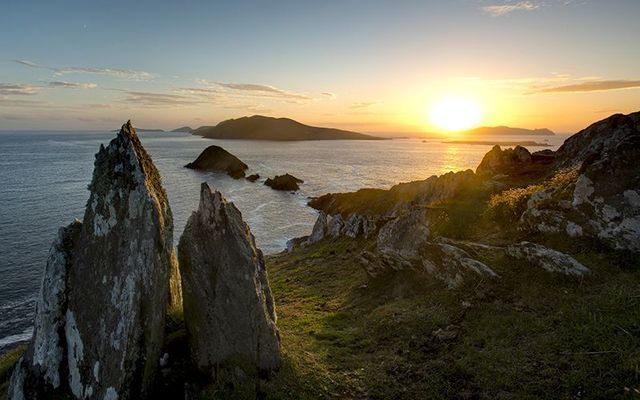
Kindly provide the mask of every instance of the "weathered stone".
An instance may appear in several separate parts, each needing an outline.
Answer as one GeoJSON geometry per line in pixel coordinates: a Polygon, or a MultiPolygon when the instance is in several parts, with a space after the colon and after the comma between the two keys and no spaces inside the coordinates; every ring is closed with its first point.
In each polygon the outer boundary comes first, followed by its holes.
{"type": "Polygon", "coordinates": [[[57,236],[50,249],[41,286],[41,292],[37,302],[33,336],[26,353],[17,364],[8,393],[8,399],[33,399],[56,395],[65,395],[66,383],[63,369],[63,361],[66,357],[67,344],[64,336],[65,316],[67,301],[67,275],[72,262],[72,251],[79,235],[81,224],[78,220],[66,227],[60,229],[57,236]]]}
{"type": "Polygon", "coordinates": [[[443,282],[450,288],[455,288],[461,285],[468,274],[493,278],[499,277],[490,267],[474,258],[466,251],[458,247],[444,241],[440,241],[427,244],[422,251],[422,265],[427,272],[443,282]]]}
{"type": "Polygon", "coordinates": [[[261,251],[256,247],[254,239],[240,212],[232,203],[228,203],[218,191],[213,192],[204,182],[201,187],[199,208],[189,218],[178,247],[180,268],[182,280],[184,315],[191,355],[198,369],[210,373],[215,373],[216,368],[227,361],[240,358],[261,370],[269,370],[280,366],[279,341],[274,304],[261,251]]]}
{"type": "Polygon", "coordinates": [[[483,158],[476,170],[476,174],[491,174],[489,175],[504,174],[509,175],[513,170],[518,168],[531,162],[531,153],[525,148],[519,145],[512,149],[510,148],[503,151],[499,145],[495,145],[483,158]]]}
{"type": "Polygon", "coordinates": [[[420,208],[413,208],[383,225],[378,234],[377,239],[377,248],[379,252],[386,253],[393,253],[405,258],[414,258],[418,256],[418,250],[428,242],[430,233],[424,209],[420,208]]]}
{"type": "Polygon", "coordinates": [[[527,209],[521,219],[526,228],[544,233],[551,232],[565,232],[572,237],[584,236],[598,239],[612,248],[640,252],[640,196],[637,191],[640,186],[640,173],[638,159],[640,159],[640,112],[627,115],[615,115],[592,125],[566,140],[556,154],[556,167],[559,172],[570,167],[577,171],[575,180],[561,186],[548,188],[533,195],[527,205],[527,209]]]}
{"type": "Polygon", "coordinates": [[[166,195],[162,187],[159,174],[140,142],[129,121],[107,147],[101,146],[96,158],[90,194],[82,224],[74,224],[55,242],[47,268],[36,323],[37,334],[32,342],[33,354],[27,353],[21,365],[38,365],[38,373],[27,372],[20,377],[19,368],[11,391],[14,398],[20,398],[19,382],[23,382],[25,398],[38,398],[31,395],[50,385],[63,395],[86,399],[125,399],[144,398],[149,395],[149,386],[156,372],[163,336],[164,320],[169,288],[169,270],[173,223],[166,195]],[[48,280],[57,283],[49,288],[48,280]],[[60,242],[66,243],[62,252],[60,242]]]}
{"type": "Polygon", "coordinates": [[[351,238],[356,238],[360,236],[367,238],[374,233],[376,229],[376,225],[374,221],[370,217],[362,215],[356,214],[352,214],[345,222],[341,232],[342,235],[347,236],[351,238]]]}
{"type": "Polygon", "coordinates": [[[308,238],[307,242],[311,244],[318,242],[322,240],[327,236],[328,232],[327,215],[321,210],[313,227],[311,235],[308,238]]]}
{"type": "Polygon", "coordinates": [[[590,270],[572,257],[568,255],[535,243],[527,242],[521,242],[506,247],[506,254],[517,259],[525,260],[532,264],[542,268],[550,272],[559,273],[566,275],[571,275],[580,276],[589,272],[590,270]]]}

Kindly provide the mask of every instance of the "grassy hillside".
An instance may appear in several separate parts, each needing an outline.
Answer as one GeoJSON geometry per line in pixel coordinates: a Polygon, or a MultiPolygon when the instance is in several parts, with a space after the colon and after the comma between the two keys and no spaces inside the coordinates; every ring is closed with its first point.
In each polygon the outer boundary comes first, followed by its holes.
{"type": "MultiPolygon", "coordinates": [[[[342,240],[319,243],[292,254],[270,256],[267,262],[276,302],[285,363],[281,370],[266,380],[259,376],[232,373],[218,377],[218,383],[207,387],[191,384],[187,386],[196,399],[257,398],[282,399],[407,399],[426,398],[493,399],[558,399],[637,398],[640,387],[640,275],[637,264],[587,245],[571,247],[575,256],[595,272],[585,279],[560,277],[498,254],[483,258],[502,276],[494,281],[471,281],[454,291],[418,273],[408,272],[369,280],[355,260],[360,248],[368,246],[364,241],[342,240]]],[[[185,376],[194,376],[187,369],[183,327],[178,314],[169,319],[166,351],[170,353],[170,370],[164,371],[158,387],[161,394],[177,394],[183,389],[185,376]]],[[[6,389],[7,369],[17,356],[13,351],[0,362],[1,389],[6,389]]]]}

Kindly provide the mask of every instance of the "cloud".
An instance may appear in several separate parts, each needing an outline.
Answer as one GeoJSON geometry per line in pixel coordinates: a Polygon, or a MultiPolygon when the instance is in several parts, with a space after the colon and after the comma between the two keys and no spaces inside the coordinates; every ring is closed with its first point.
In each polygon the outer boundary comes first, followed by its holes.
{"type": "Polygon", "coordinates": [[[533,11],[538,9],[541,5],[528,1],[519,1],[521,2],[513,3],[495,4],[482,7],[483,11],[493,16],[502,16],[510,13],[516,11],[533,11]]]}
{"type": "Polygon", "coordinates": [[[122,101],[129,103],[146,106],[158,107],[175,106],[195,105],[203,103],[202,100],[196,99],[186,96],[174,94],[132,91],[125,91],[127,97],[122,101]]]}
{"type": "Polygon", "coordinates": [[[50,104],[42,101],[32,100],[15,99],[4,97],[0,97],[0,106],[9,107],[48,107],[50,104]]]}
{"type": "Polygon", "coordinates": [[[107,76],[117,79],[124,80],[144,81],[153,79],[153,75],[147,72],[128,69],[114,68],[90,67],[76,67],[72,66],[68,67],[55,67],[37,64],[37,63],[27,60],[15,59],[13,62],[32,68],[37,68],[46,69],[54,72],[55,75],[59,76],[69,74],[91,74],[107,76]]]}
{"type": "Polygon", "coordinates": [[[582,92],[603,91],[623,89],[634,88],[640,88],[640,80],[599,80],[601,81],[588,80],[588,81],[572,84],[563,85],[540,88],[531,92],[534,93],[567,93],[582,92]]]}
{"type": "Polygon", "coordinates": [[[0,95],[4,96],[11,95],[34,95],[39,93],[40,87],[32,85],[25,84],[0,83],[0,95]]]}
{"type": "Polygon", "coordinates": [[[334,99],[336,98],[336,95],[334,93],[328,92],[322,92],[321,95],[322,96],[327,98],[334,99]]]}
{"type": "Polygon", "coordinates": [[[14,62],[22,65],[34,68],[43,68],[43,67],[33,62],[26,60],[15,59],[14,62]]]}
{"type": "Polygon", "coordinates": [[[350,109],[362,109],[370,107],[378,103],[376,102],[356,102],[349,106],[350,109]]]}
{"type": "Polygon", "coordinates": [[[125,80],[144,81],[153,79],[153,75],[147,72],[134,70],[114,68],[79,67],[64,67],[62,68],[53,68],[55,75],[76,74],[93,74],[107,76],[117,79],[125,80]]]}
{"type": "Polygon", "coordinates": [[[270,97],[301,100],[312,100],[309,96],[286,91],[269,85],[245,83],[230,83],[216,82],[217,85],[225,89],[228,89],[234,91],[244,92],[263,97],[270,97]]]}
{"type": "Polygon", "coordinates": [[[77,89],[93,89],[97,87],[98,86],[94,83],[77,83],[62,81],[52,81],[47,83],[48,86],[54,88],[77,89]]]}

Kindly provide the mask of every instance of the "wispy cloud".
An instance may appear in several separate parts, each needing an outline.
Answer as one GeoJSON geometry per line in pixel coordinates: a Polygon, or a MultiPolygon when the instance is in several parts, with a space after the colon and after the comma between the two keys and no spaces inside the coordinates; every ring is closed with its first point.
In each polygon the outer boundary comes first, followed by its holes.
{"type": "Polygon", "coordinates": [[[0,95],[6,96],[11,95],[34,95],[39,93],[40,87],[34,85],[26,84],[2,83],[0,83],[0,95]]]}
{"type": "Polygon", "coordinates": [[[153,75],[147,72],[127,69],[109,68],[83,67],[64,67],[54,69],[55,75],[76,74],[92,74],[108,76],[116,79],[142,81],[153,79],[153,75]]]}
{"type": "Polygon", "coordinates": [[[202,100],[196,99],[190,97],[177,94],[173,94],[152,92],[130,91],[124,91],[127,95],[123,102],[132,103],[138,105],[157,107],[170,106],[181,106],[203,104],[202,100]]]}
{"type": "Polygon", "coordinates": [[[94,83],[77,83],[62,81],[51,81],[46,83],[48,86],[53,88],[76,89],[93,89],[98,86],[94,83]]]}
{"type": "Polygon", "coordinates": [[[573,84],[545,87],[533,90],[532,93],[565,93],[582,92],[603,91],[623,89],[634,88],[640,88],[640,80],[600,80],[598,81],[592,80],[573,84]]]}
{"type": "Polygon", "coordinates": [[[515,11],[532,11],[536,10],[540,8],[540,4],[529,1],[521,1],[516,3],[509,3],[495,4],[489,5],[482,7],[483,11],[493,16],[502,16],[511,13],[515,11]]]}
{"type": "Polygon", "coordinates": [[[38,64],[29,60],[15,59],[13,62],[32,68],[38,68],[53,71],[56,76],[71,74],[90,74],[108,76],[116,79],[125,80],[144,81],[153,79],[153,75],[149,72],[128,69],[95,67],[77,67],[73,66],[63,67],[56,67],[38,64]]]}
{"type": "Polygon", "coordinates": [[[321,93],[320,93],[323,97],[331,99],[335,99],[336,97],[337,96],[333,93],[329,92],[323,92],[321,93]]]}
{"type": "Polygon", "coordinates": [[[377,104],[377,102],[356,102],[349,106],[350,109],[362,109],[370,107],[377,104]]]}
{"type": "Polygon", "coordinates": [[[270,97],[301,100],[311,100],[311,97],[305,95],[286,91],[269,85],[246,83],[231,83],[215,82],[218,86],[225,89],[247,93],[263,97],[270,97]]]}

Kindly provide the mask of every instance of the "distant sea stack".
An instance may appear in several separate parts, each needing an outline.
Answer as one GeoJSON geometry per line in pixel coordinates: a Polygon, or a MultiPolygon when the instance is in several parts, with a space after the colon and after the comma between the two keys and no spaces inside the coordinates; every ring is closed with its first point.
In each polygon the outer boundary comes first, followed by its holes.
{"type": "Polygon", "coordinates": [[[204,182],[201,186],[199,208],[190,217],[179,243],[178,250],[184,302],[184,315],[190,351],[197,368],[209,376],[214,376],[220,368],[231,363],[238,363],[235,368],[269,370],[279,367],[281,360],[274,302],[268,281],[262,252],[256,247],[254,238],[235,205],[226,201],[220,192],[211,190],[204,182]]]}
{"type": "Polygon", "coordinates": [[[280,141],[323,140],[381,140],[381,138],[354,132],[337,129],[311,126],[286,118],[277,118],[255,115],[255,116],[226,120],[215,126],[205,126],[195,129],[193,133],[207,138],[224,139],[261,140],[280,141]]]}
{"type": "Polygon", "coordinates": [[[264,185],[268,186],[275,190],[288,191],[295,191],[299,190],[299,184],[305,183],[304,181],[294,176],[287,173],[288,174],[275,176],[274,178],[269,178],[265,181],[264,185]]]}
{"type": "Polygon", "coordinates": [[[499,126],[495,127],[481,127],[461,132],[462,135],[469,136],[539,136],[555,136],[554,132],[546,128],[536,129],[515,128],[504,126],[499,126]]]}
{"type": "Polygon", "coordinates": [[[243,178],[248,167],[247,165],[235,156],[219,146],[213,145],[206,148],[198,157],[195,161],[184,166],[187,168],[205,171],[218,172],[224,172],[235,179],[243,178]]]}
{"type": "Polygon", "coordinates": [[[181,127],[171,130],[171,132],[179,132],[192,133],[193,131],[193,129],[191,127],[187,126],[182,126],[184,127],[181,127]]]}
{"type": "Polygon", "coordinates": [[[33,337],[24,356],[18,363],[12,377],[9,392],[9,399],[73,398],[78,399],[148,399],[157,368],[163,337],[166,307],[168,302],[173,230],[173,218],[158,171],[143,147],[131,123],[127,122],[107,147],[101,146],[96,158],[89,198],[82,223],[77,221],[60,230],[51,248],[45,269],[41,292],[37,304],[33,337]]]}

